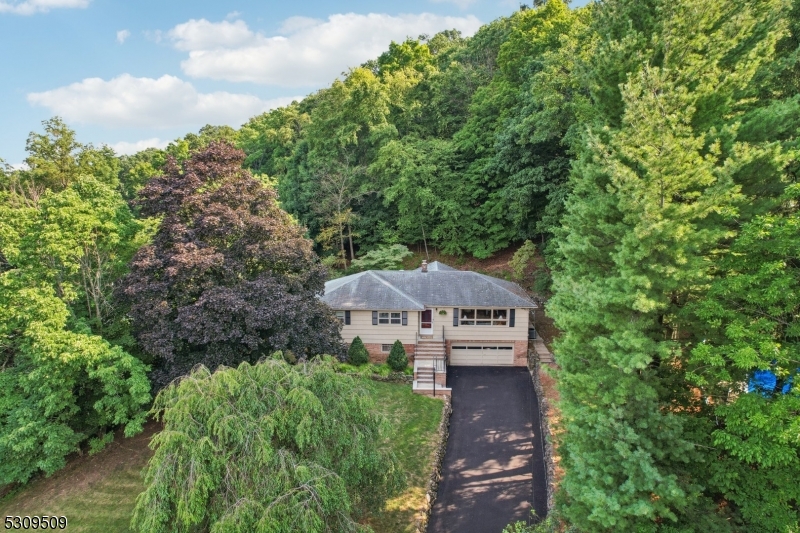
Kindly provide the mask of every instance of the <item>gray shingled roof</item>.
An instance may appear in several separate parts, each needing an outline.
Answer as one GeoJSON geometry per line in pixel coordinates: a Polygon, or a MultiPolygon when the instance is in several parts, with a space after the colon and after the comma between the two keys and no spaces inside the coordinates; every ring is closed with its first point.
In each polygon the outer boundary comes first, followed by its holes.
{"type": "Polygon", "coordinates": [[[367,271],[327,282],[322,300],[334,309],[369,310],[422,310],[427,306],[533,308],[537,307],[519,285],[501,279],[469,271],[459,271],[437,262],[430,264],[426,274],[419,269],[410,271],[367,271]]]}

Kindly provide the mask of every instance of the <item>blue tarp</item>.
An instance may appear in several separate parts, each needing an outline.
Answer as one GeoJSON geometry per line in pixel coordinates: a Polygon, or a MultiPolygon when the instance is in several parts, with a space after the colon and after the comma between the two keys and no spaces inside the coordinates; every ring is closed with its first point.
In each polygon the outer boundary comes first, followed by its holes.
{"type": "Polygon", "coordinates": [[[775,373],[770,370],[755,370],[748,383],[748,392],[759,392],[764,396],[769,396],[776,392],[776,389],[779,388],[781,394],[787,394],[791,389],[794,376],[790,376],[785,380],[779,381],[775,373]]]}

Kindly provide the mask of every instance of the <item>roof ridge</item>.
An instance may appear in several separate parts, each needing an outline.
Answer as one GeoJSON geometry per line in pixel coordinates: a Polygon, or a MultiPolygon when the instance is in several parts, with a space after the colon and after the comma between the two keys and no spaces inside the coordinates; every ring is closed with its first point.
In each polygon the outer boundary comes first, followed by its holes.
{"type": "Polygon", "coordinates": [[[363,272],[356,273],[348,276],[344,276],[343,278],[336,278],[325,283],[334,282],[340,280],[346,277],[352,277],[352,279],[346,282],[341,283],[329,291],[325,288],[325,292],[332,293],[349,284],[362,276],[368,272],[365,271],[363,272]]]}
{"type": "MultiPolygon", "coordinates": [[[[479,272],[469,271],[475,274],[484,278],[495,286],[505,291],[513,296],[517,298],[522,298],[520,295],[516,294],[500,284],[496,283],[494,277],[485,274],[477,273],[479,272]]],[[[534,302],[528,297],[526,297],[532,304],[534,302]]],[[[524,289],[517,284],[517,285],[524,293],[524,289]]],[[[512,281],[508,283],[513,283],[512,281]]]]}
{"type": "Polygon", "coordinates": [[[387,280],[372,270],[365,272],[370,274],[377,279],[382,283],[401,295],[411,301],[423,308],[426,306],[421,303],[403,291],[396,287],[391,283],[387,280]]]}

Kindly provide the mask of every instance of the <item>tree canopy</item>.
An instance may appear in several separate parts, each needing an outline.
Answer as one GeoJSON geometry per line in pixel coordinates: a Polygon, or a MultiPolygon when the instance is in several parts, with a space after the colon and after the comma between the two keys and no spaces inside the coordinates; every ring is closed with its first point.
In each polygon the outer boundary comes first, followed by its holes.
{"type": "Polygon", "coordinates": [[[141,431],[150,390],[146,365],[122,347],[127,347],[125,323],[110,305],[113,288],[136,249],[149,237],[149,223],[136,219],[118,191],[113,154],[78,144],[73,133],[59,119],[44,122],[45,135],[32,133],[28,143],[28,170],[8,172],[0,190],[0,387],[0,484],[24,482],[39,471],[49,475],[64,465],[66,456],[88,443],[95,450],[110,440],[116,427],[124,426],[126,436],[141,431]]]}
{"type": "Polygon", "coordinates": [[[150,443],[156,452],[146,471],[146,490],[139,496],[132,523],[136,530],[149,533],[190,530],[199,527],[212,531],[317,532],[352,532],[365,530],[352,519],[360,511],[382,504],[403,482],[394,458],[380,446],[384,421],[376,413],[365,381],[336,373],[330,360],[291,366],[279,358],[266,359],[254,365],[243,363],[237,368],[221,368],[213,373],[201,366],[160,392],[152,411],[166,426],[150,443]]]}
{"type": "MultiPolygon", "coordinates": [[[[799,466],[798,206],[800,199],[800,0],[603,0],[572,10],[565,0],[538,1],[485,25],[468,38],[453,30],[391,44],[382,55],[353,68],[303,100],[252,118],[241,129],[210,125],[159,148],[124,157],[81,142],[58,117],[28,138],[27,169],[0,166],[0,452],[19,459],[0,464],[0,484],[57,469],[71,450],[102,445],[117,425],[136,432],[148,400],[147,363],[157,389],[201,364],[224,371],[200,370],[166,389],[155,412],[178,423],[205,395],[221,406],[234,389],[254,395],[243,375],[276,383],[277,397],[313,418],[329,407],[310,383],[331,373],[325,365],[295,368],[255,362],[279,349],[290,362],[344,352],[336,318],[318,300],[330,264],[339,271],[400,267],[410,246],[484,258],[513,247],[511,266],[518,281],[553,294],[546,307],[561,333],[554,345],[562,416],[559,448],[565,473],[559,487],[556,516],[544,530],[783,533],[800,529],[799,466]],[[304,392],[296,399],[283,383],[304,392]]],[[[325,460],[304,456],[311,421],[281,426],[301,441],[280,435],[293,455],[247,456],[240,437],[254,434],[262,414],[242,408],[249,426],[236,434],[192,432],[200,446],[187,457],[213,469],[223,461],[209,445],[224,441],[242,457],[290,474],[254,486],[239,477],[225,481],[214,472],[183,487],[170,486],[152,469],[153,488],[140,503],[137,527],[219,523],[222,531],[240,516],[222,496],[212,501],[209,487],[255,491],[266,499],[328,470],[337,474],[293,494],[321,496],[314,510],[291,499],[242,507],[243,520],[261,519],[277,532],[288,527],[273,513],[300,513],[308,528],[350,528],[363,486],[325,460]]],[[[164,468],[186,468],[176,435],[162,435],[164,468]]],[[[206,426],[232,432],[230,422],[202,407],[206,426]]],[[[351,345],[352,362],[367,361],[368,352],[358,337],[351,345]]]]}
{"type": "Polygon", "coordinates": [[[792,184],[797,151],[796,135],[762,125],[781,120],[792,104],[779,92],[759,100],[780,62],[777,45],[787,29],[785,3],[740,1],[721,5],[692,0],[639,2],[620,0],[598,4],[585,31],[594,38],[584,40],[575,73],[594,109],[580,118],[586,129],[571,142],[576,155],[553,260],[555,295],[548,308],[562,332],[556,351],[565,432],[562,449],[566,474],[561,487],[560,511],[571,524],[591,531],[785,531],[798,527],[796,472],[800,445],[788,416],[798,399],[796,388],[785,394],[748,390],[747,383],[756,371],[772,371],[786,384],[798,369],[792,292],[776,294],[794,283],[790,228],[796,209],[792,184]]]}
{"type": "Polygon", "coordinates": [[[213,142],[180,165],[170,157],[162,174],[151,179],[140,192],[139,208],[145,216],[161,217],[161,223],[151,243],[141,247],[133,259],[118,296],[128,303],[133,332],[143,350],[154,358],[153,378],[160,387],[201,363],[211,368],[248,361],[252,363],[275,350],[289,350],[302,357],[342,352],[338,323],[332,311],[316,298],[323,290],[327,272],[313,252],[311,242],[303,237],[303,232],[277,204],[275,192],[241,168],[246,155],[224,142],[213,142]]]}
{"type": "Polygon", "coordinates": [[[248,153],[247,166],[276,178],[282,205],[305,225],[323,252],[337,255],[343,263],[387,243],[423,243],[453,253],[487,257],[518,240],[550,234],[557,221],[565,194],[569,165],[568,144],[563,142],[575,113],[563,111],[556,101],[545,102],[539,96],[545,89],[553,91],[551,77],[538,74],[563,68],[553,55],[563,47],[574,47],[576,28],[582,25],[588,10],[570,10],[562,0],[553,0],[538,9],[520,11],[487,24],[468,40],[453,30],[391,44],[388,51],[301,102],[257,117],[244,126],[238,145],[248,153]]]}

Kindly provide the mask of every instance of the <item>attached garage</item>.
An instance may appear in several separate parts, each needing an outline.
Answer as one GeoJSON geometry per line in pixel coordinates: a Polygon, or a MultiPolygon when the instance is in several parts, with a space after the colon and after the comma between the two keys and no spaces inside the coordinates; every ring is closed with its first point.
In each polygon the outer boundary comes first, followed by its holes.
{"type": "Polygon", "coordinates": [[[514,362],[514,347],[513,343],[455,343],[451,346],[450,365],[455,366],[513,366],[514,362]]]}

